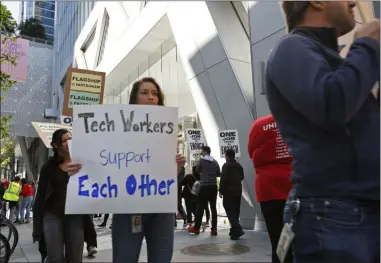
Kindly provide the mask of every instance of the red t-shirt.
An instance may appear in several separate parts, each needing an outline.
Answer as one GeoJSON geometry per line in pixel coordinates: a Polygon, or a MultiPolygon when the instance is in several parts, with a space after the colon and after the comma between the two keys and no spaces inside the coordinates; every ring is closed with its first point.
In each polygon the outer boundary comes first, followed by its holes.
{"type": "Polygon", "coordinates": [[[250,130],[248,144],[248,152],[253,162],[256,171],[255,188],[257,201],[260,202],[279,199],[283,200],[287,199],[290,190],[292,186],[290,179],[292,168],[292,158],[289,152],[286,144],[280,135],[279,131],[273,117],[271,115],[259,118],[253,123],[253,124],[250,130]]]}
{"type": "Polygon", "coordinates": [[[22,186],[21,195],[24,197],[33,196],[34,194],[34,192],[32,186],[29,184],[25,184],[22,186]]]}

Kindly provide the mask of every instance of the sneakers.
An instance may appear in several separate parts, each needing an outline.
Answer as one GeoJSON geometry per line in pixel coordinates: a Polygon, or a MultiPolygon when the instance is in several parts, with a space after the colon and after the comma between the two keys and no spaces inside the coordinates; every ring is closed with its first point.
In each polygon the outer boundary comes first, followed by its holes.
{"type": "Polygon", "coordinates": [[[211,236],[217,236],[218,235],[217,230],[213,229],[215,230],[211,230],[211,236]]]}
{"type": "Polygon", "coordinates": [[[237,240],[242,236],[245,234],[244,231],[241,230],[239,233],[232,233],[228,235],[230,235],[230,239],[233,240],[237,240]]]}
{"type": "Polygon", "coordinates": [[[190,226],[188,228],[188,232],[191,233],[196,234],[196,235],[200,234],[200,230],[194,227],[190,226]]]}
{"type": "Polygon", "coordinates": [[[186,228],[188,225],[189,224],[185,221],[184,220],[183,227],[184,228],[186,228]]]}
{"type": "Polygon", "coordinates": [[[88,253],[89,258],[90,257],[94,256],[97,252],[96,248],[92,246],[87,249],[88,253]]]}

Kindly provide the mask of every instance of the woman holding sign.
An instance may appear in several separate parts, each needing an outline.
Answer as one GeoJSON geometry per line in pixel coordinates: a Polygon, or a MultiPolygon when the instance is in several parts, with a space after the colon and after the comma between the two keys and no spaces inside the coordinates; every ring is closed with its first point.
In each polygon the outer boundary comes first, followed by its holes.
{"type": "MultiPolygon", "coordinates": [[[[114,214],[112,223],[113,263],[138,263],[143,238],[145,237],[147,243],[148,263],[170,263],[172,258],[174,241],[174,232],[173,227],[175,223],[175,218],[172,213],[162,214],[153,214],[134,215],[128,214],[114,214]]],[[[143,78],[133,84],[129,104],[151,105],[164,106],[164,95],[160,87],[153,78],[143,78]]],[[[71,163],[67,165],[67,171],[71,174],[77,173],[81,168],[80,164],[71,163]]],[[[178,170],[178,174],[185,163],[185,159],[183,155],[177,154],[176,159],[178,170]]]]}
{"type": "Polygon", "coordinates": [[[68,142],[72,137],[71,133],[65,129],[59,129],[53,133],[51,145],[52,145],[54,153],[53,157],[46,162],[41,169],[37,192],[33,212],[33,240],[39,242],[40,246],[40,251],[43,257],[46,249],[48,262],[55,262],[59,263],[63,262],[80,263],[82,262],[84,239],[84,215],[65,215],[65,209],[67,185],[70,177],[66,171],[67,164],[71,162],[68,146],[68,142]]]}

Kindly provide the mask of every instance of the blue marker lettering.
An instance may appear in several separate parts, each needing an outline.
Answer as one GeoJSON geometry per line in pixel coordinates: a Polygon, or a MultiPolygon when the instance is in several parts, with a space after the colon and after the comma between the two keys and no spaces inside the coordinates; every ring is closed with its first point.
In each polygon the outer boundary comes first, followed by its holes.
{"type": "Polygon", "coordinates": [[[120,170],[121,166],[121,161],[125,159],[126,157],[125,153],[118,153],[118,167],[120,170]]]}
{"type": "Polygon", "coordinates": [[[149,174],[146,175],[142,174],[141,177],[141,183],[138,188],[141,190],[141,197],[144,197],[144,193],[145,189],[147,192],[147,196],[150,196],[151,194],[151,186],[154,186],[154,195],[158,194],[157,193],[157,182],[155,179],[149,180],[149,174]]]}
{"type": "Polygon", "coordinates": [[[128,152],[126,155],[126,167],[128,167],[128,163],[131,161],[133,161],[134,157],[134,152],[128,152]]]}
{"type": "Polygon", "coordinates": [[[143,153],[141,156],[141,161],[144,162],[144,158],[146,159],[146,163],[149,163],[151,157],[149,151],[149,150],[147,147],[146,153],[143,153]],[[144,156],[145,154],[145,157],[144,156]]]}
{"type": "Polygon", "coordinates": [[[116,184],[111,184],[111,178],[109,175],[107,178],[108,190],[110,199],[111,197],[115,197],[115,199],[118,195],[118,188],[116,184]],[[112,195],[112,191],[114,191],[114,196],[112,195]]]}
{"type": "Polygon", "coordinates": [[[108,155],[109,159],[109,163],[112,164],[116,164],[117,162],[117,160],[116,153],[112,154],[114,153],[109,152],[109,157],[108,155]]]}
{"type": "Polygon", "coordinates": [[[132,174],[127,178],[126,183],[126,190],[129,195],[133,195],[136,191],[137,183],[135,176],[132,174]]]}
{"type": "Polygon", "coordinates": [[[165,195],[166,193],[165,189],[166,187],[166,182],[163,180],[162,180],[159,185],[159,187],[158,191],[160,195],[165,195]]]}
{"type": "Polygon", "coordinates": [[[173,179],[169,180],[167,180],[167,195],[171,194],[170,193],[170,186],[175,183],[175,180],[173,179]]]}
{"type": "Polygon", "coordinates": [[[99,187],[97,183],[94,183],[92,186],[92,197],[94,198],[98,198],[99,196],[99,187]]]}
{"type": "Polygon", "coordinates": [[[107,193],[106,193],[103,191],[107,188],[107,184],[105,183],[103,184],[102,185],[100,189],[100,194],[103,198],[107,198],[107,193]]]}
{"type": "Polygon", "coordinates": [[[105,159],[105,163],[102,163],[101,161],[101,165],[106,166],[108,164],[108,160],[107,156],[102,155],[103,152],[106,152],[106,150],[102,150],[100,153],[100,157],[103,159],[105,159]]]}
{"type": "Polygon", "coordinates": [[[83,189],[85,185],[84,186],[84,181],[88,180],[88,175],[86,175],[78,177],[79,183],[78,182],[79,186],[78,195],[81,196],[89,196],[89,191],[87,190],[81,190],[83,189]]]}

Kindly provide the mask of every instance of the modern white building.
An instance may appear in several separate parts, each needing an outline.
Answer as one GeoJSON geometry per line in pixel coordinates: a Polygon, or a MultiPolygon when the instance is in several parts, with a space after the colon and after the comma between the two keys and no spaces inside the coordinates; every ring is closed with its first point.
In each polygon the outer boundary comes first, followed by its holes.
{"type": "MultiPolygon", "coordinates": [[[[106,79],[104,103],[111,104],[128,104],[130,90],[134,81],[146,76],[154,77],[162,87],[166,96],[166,105],[179,107],[179,121],[183,123],[183,128],[190,127],[202,128],[208,144],[211,148],[213,156],[218,157],[219,151],[217,134],[219,129],[237,129],[243,154],[239,161],[245,169],[244,194],[244,201],[241,208],[241,222],[245,228],[265,229],[259,207],[255,200],[254,186],[255,174],[252,162],[246,153],[248,133],[254,119],[270,113],[265,96],[265,89],[263,83],[263,74],[268,55],[274,45],[286,32],[282,13],[278,2],[258,1],[253,2],[201,1],[169,2],[148,1],[104,1],[96,3],[82,30],[75,42],[73,61],[73,67],[106,72],[106,79]]],[[[372,2],[364,2],[364,7],[355,14],[361,24],[367,16],[374,16],[372,2]]],[[[353,38],[346,36],[340,41],[348,43],[353,38]]],[[[65,69],[61,66],[60,78],[65,69]]],[[[225,160],[219,159],[221,166],[225,160]]],[[[62,92],[59,101],[63,101],[62,92]]]]}

